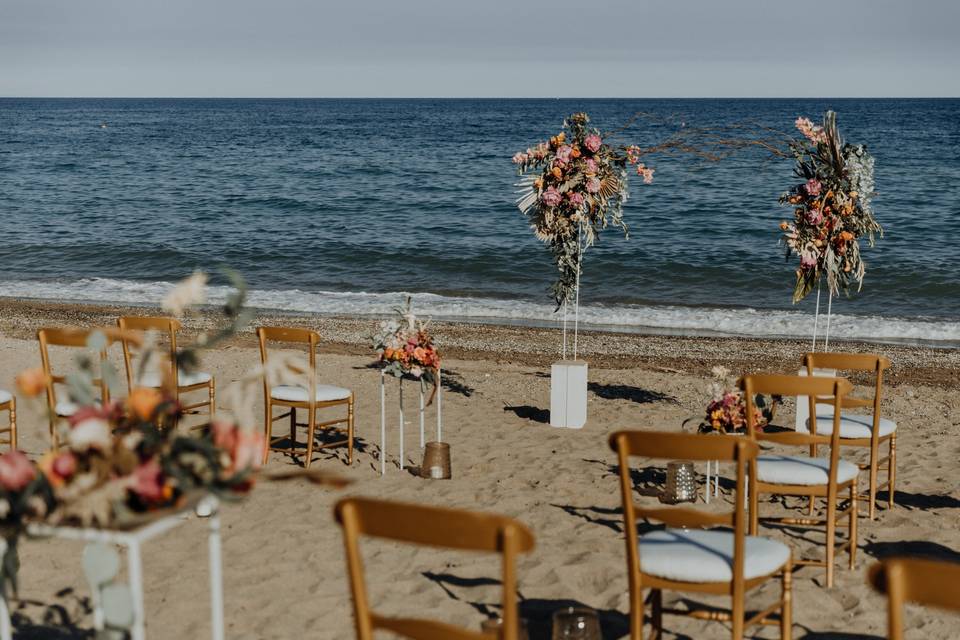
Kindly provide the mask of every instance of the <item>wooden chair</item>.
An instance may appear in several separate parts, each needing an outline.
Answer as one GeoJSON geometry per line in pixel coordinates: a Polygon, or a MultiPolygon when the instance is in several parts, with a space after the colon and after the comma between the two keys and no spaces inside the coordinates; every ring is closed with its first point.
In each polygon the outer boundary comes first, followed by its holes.
{"type": "Polygon", "coordinates": [[[7,411],[9,420],[7,428],[0,428],[0,434],[8,434],[6,441],[0,441],[0,444],[8,444],[11,451],[17,449],[16,403],[16,397],[11,393],[5,390],[0,389],[0,411],[7,411]]]}
{"type": "MultiPolygon", "coordinates": [[[[37,334],[40,347],[42,367],[47,379],[46,394],[51,445],[55,449],[59,447],[59,435],[57,428],[60,421],[70,418],[79,407],[72,399],[59,397],[56,386],[66,384],[67,376],[53,373],[49,350],[50,346],[85,349],[90,335],[96,331],[102,333],[106,338],[108,347],[120,339],[120,332],[113,328],[82,329],[78,328],[41,328],[37,334]]],[[[110,395],[107,383],[102,376],[94,379],[93,383],[99,393],[99,403],[104,404],[109,402],[110,395]]],[[[108,354],[104,350],[99,352],[97,366],[102,370],[108,354]]]]}
{"type": "MultiPolygon", "coordinates": [[[[804,364],[810,372],[815,368],[828,368],[843,371],[865,371],[874,373],[874,391],[872,397],[846,396],[843,401],[840,422],[840,445],[869,448],[869,463],[859,466],[863,470],[869,470],[869,486],[866,493],[869,504],[869,516],[872,521],[876,515],[876,497],[878,490],[886,488],[888,492],[887,508],[893,508],[896,473],[896,449],[897,423],[882,416],[880,407],[884,371],[890,367],[889,359],[873,354],[828,353],[809,353],[804,356],[804,364]],[[872,408],[872,416],[845,411],[849,408],[872,408]],[[886,465],[887,481],[878,485],[878,475],[881,465],[886,465]],[[881,458],[879,450],[881,445],[888,442],[888,454],[881,458]]],[[[832,426],[831,406],[821,404],[818,408],[818,433],[829,433],[832,426]]],[[[816,455],[816,444],[811,447],[811,455],[816,455]]]]}
{"type": "Polygon", "coordinates": [[[904,636],[903,608],[905,602],[913,602],[949,610],[960,612],[960,591],[957,587],[960,582],[960,563],[920,558],[891,557],[871,566],[868,572],[868,581],[874,589],[888,598],[888,640],[903,640],[904,636]]]}
{"type": "MultiPolygon", "coordinates": [[[[354,405],[354,394],[348,389],[316,382],[316,351],[320,336],[314,331],[296,328],[260,327],[256,331],[259,340],[261,360],[265,370],[268,364],[267,341],[307,344],[309,352],[309,369],[306,373],[307,385],[279,385],[272,387],[265,374],[264,379],[265,429],[266,445],[264,451],[264,465],[270,450],[283,451],[293,454],[297,446],[296,431],[298,426],[307,426],[307,435],[305,467],[309,467],[312,461],[315,444],[316,429],[327,429],[335,425],[346,423],[346,439],[323,444],[319,448],[348,445],[348,465],[353,463],[354,405]],[[290,420],[289,448],[277,448],[272,445],[286,438],[272,438],[272,424],[288,416],[290,420]],[[317,423],[317,410],[346,405],[347,411],[346,417],[317,423]],[[307,411],[307,423],[296,423],[296,413],[299,408],[307,411]],[[274,406],[287,407],[289,411],[276,416],[272,415],[274,406]]],[[[342,428],[334,430],[342,432],[342,428]]]]}
{"type": "MultiPolygon", "coordinates": [[[[128,390],[132,391],[135,386],[155,388],[168,387],[179,404],[181,394],[204,390],[208,393],[206,400],[180,405],[183,414],[199,414],[201,409],[206,407],[210,422],[214,421],[216,410],[216,396],[215,379],[211,374],[200,371],[186,372],[172,366],[176,359],[177,349],[176,335],[182,325],[177,319],[162,317],[122,317],[118,319],[118,327],[128,336],[136,332],[154,331],[166,336],[168,349],[164,370],[146,370],[140,375],[134,370],[133,353],[130,339],[122,340],[123,352],[128,390]]],[[[201,428],[206,425],[201,425],[193,428],[201,428]]]]}
{"type": "Polygon", "coordinates": [[[744,505],[747,466],[757,457],[758,445],[747,438],[723,435],[707,437],[703,435],[638,431],[621,431],[610,435],[609,444],[618,455],[625,529],[630,597],[630,640],[641,640],[644,620],[643,588],[651,589],[652,614],[651,619],[655,639],[662,636],[662,613],[688,615],[702,619],[731,621],[733,640],[741,639],[746,628],[759,624],[780,624],[780,638],[790,640],[792,623],[791,586],[792,557],[790,547],[780,542],[747,534],[748,523],[744,505]],[[645,507],[634,503],[629,460],[631,456],[664,459],[715,460],[733,461],[736,465],[736,490],[733,511],[712,513],[686,507],[645,507]],[[702,610],[686,611],[662,608],[662,592],[666,589],[687,592],[730,595],[732,599],[731,611],[702,610]],[[745,594],[777,575],[781,578],[781,599],[757,613],[747,614],[745,607],[745,594]],[[645,533],[636,539],[638,517],[665,523],[668,528],[645,533]],[[779,621],[770,617],[779,610],[779,621]],[[725,530],[704,528],[722,526],[725,530]]]}
{"type": "Polygon", "coordinates": [[[765,454],[751,461],[750,486],[751,535],[757,535],[759,520],[758,500],[761,493],[812,498],[825,498],[827,502],[826,518],[779,518],[772,521],[791,526],[825,526],[826,536],[825,560],[798,559],[794,563],[826,567],[826,587],[833,587],[835,550],[846,548],[849,554],[849,568],[854,568],[857,534],[857,480],[859,469],[856,465],[839,458],[839,418],[843,399],[853,386],[843,378],[781,375],[747,375],[738,382],[745,397],[748,436],[756,441],[798,446],[829,445],[830,458],[765,454]],[[793,396],[809,396],[810,415],[814,416],[810,433],[802,433],[791,430],[781,432],[759,431],[755,422],[754,394],[793,396]],[[814,406],[816,399],[832,399],[836,408],[835,422],[831,435],[820,435],[814,406]],[[848,539],[840,545],[836,544],[836,528],[843,518],[848,518],[848,539]],[[843,490],[849,491],[849,504],[844,508],[838,505],[843,490]]]}
{"type": "Polygon", "coordinates": [[[534,546],[534,536],[521,522],[497,515],[408,504],[365,498],[348,498],[337,502],[335,515],[343,530],[352,595],[357,640],[372,640],[375,629],[383,629],[413,640],[492,640],[492,636],[441,622],[422,618],[388,617],[374,613],[368,601],[363,566],[358,540],[361,535],[448,549],[483,551],[502,555],[502,633],[499,640],[518,640],[519,624],[515,563],[517,554],[530,551],[534,546]]]}

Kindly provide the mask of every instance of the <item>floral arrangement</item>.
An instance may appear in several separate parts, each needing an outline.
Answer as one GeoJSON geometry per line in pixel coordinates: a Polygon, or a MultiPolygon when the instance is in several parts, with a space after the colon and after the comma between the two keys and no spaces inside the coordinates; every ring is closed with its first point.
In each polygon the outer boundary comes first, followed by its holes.
{"type": "Polygon", "coordinates": [[[440,361],[439,353],[427,328],[429,323],[419,321],[411,311],[411,299],[407,297],[405,308],[395,308],[396,318],[380,323],[379,332],[373,338],[373,347],[377,352],[379,364],[385,372],[396,377],[410,376],[433,383],[436,391],[440,361]]]}
{"type": "MultiPolygon", "coordinates": [[[[745,432],[747,427],[746,403],[742,391],[736,389],[729,375],[729,370],[723,367],[713,367],[712,372],[714,378],[711,384],[712,399],[707,406],[705,417],[698,427],[701,433],[711,433],[715,432],[728,434],[745,432]]],[[[757,428],[763,429],[772,421],[781,398],[776,395],[769,401],[759,393],[754,399],[754,423],[757,428]]]]}
{"type": "MultiPolygon", "coordinates": [[[[79,373],[68,378],[68,395],[81,406],[69,419],[59,449],[50,451],[34,464],[19,450],[0,455],[0,526],[9,544],[0,571],[3,591],[16,590],[17,541],[29,521],[42,521],[53,524],[123,528],[157,510],[181,507],[194,496],[209,492],[227,496],[246,494],[254,485],[254,475],[262,460],[264,441],[261,433],[231,417],[218,417],[200,436],[182,435],[172,428],[180,416],[180,406],[166,389],[135,387],[124,400],[95,404],[94,380],[102,376],[107,381],[117,376],[90,359],[78,358],[79,373]]],[[[224,312],[231,322],[212,339],[202,334],[197,342],[207,346],[238,329],[247,315],[241,310],[244,297],[242,287],[228,302],[224,312]]],[[[48,381],[42,369],[24,371],[16,380],[22,394],[35,398],[45,391],[48,381]]],[[[196,274],[174,291],[179,310],[202,299],[203,285],[196,274]]],[[[176,357],[184,368],[198,361],[196,346],[182,350],[176,357]]],[[[87,346],[94,352],[102,350],[107,342],[103,333],[93,332],[87,346]]],[[[133,333],[125,337],[135,342],[133,333]]],[[[145,361],[150,353],[140,354],[145,361]]]]}
{"type": "Polygon", "coordinates": [[[835,112],[829,111],[825,114],[823,126],[814,125],[808,118],[800,117],[794,123],[804,138],[791,141],[789,146],[796,163],[795,174],[802,181],[780,197],[780,203],[794,207],[793,222],[783,221],[780,226],[785,239],[787,258],[796,253],[800,258],[793,298],[794,304],[808,295],[825,273],[831,295],[838,295],[841,290],[847,293],[854,282],[861,289],[865,272],[865,265],[861,258],[859,240],[865,235],[873,247],[875,234],[883,234],[882,228],[874,219],[871,203],[874,187],[874,160],[863,145],[844,144],[838,133],[835,112]]]}
{"type": "Polygon", "coordinates": [[[627,227],[622,216],[623,204],[628,200],[627,166],[633,164],[646,185],[652,182],[654,170],[639,160],[645,151],[637,146],[615,147],[605,142],[599,130],[588,127],[590,120],[586,113],[575,113],[563,122],[563,130],[549,139],[514,155],[512,159],[523,179],[518,185],[521,189],[518,204],[521,211],[528,216],[537,237],[548,245],[555,259],[560,274],[551,291],[559,309],[576,291],[583,251],[594,243],[600,232],[610,224],[621,228],[627,235],[627,227]]]}

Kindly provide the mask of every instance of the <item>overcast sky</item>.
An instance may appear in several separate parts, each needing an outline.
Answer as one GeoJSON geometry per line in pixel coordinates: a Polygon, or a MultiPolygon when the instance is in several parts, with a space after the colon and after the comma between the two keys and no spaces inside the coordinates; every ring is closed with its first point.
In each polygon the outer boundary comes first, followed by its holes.
{"type": "Polygon", "coordinates": [[[892,96],[960,96],[960,0],[593,0],[201,0],[0,0],[0,96],[141,96],[286,97],[501,96],[505,97],[892,96]]]}

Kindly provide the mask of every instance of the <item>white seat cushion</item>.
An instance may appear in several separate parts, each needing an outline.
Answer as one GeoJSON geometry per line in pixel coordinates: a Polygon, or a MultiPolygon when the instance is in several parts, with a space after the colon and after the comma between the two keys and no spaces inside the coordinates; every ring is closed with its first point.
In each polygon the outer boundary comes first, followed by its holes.
{"type": "MultiPolygon", "coordinates": [[[[830,461],[826,458],[816,458],[800,456],[765,455],[757,457],[757,476],[759,480],[766,483],[810,486],[827,484],[830,461]]],[[[839,459],[837,473],[837,483],[843,483],[856,478],[859,470],[855,464],[839,459]]]]}
{"type": "MultiPolygon", "coordinates": [[[[279,385],[271,388],[271,396],[273,399],[293,402],[308,402],[308,390],[304,387],[288,385],[279,385]]],[[[323,402],[345,400],[351,396],[351,390],[335,386],[322,384],[316,384],[316,402],[323,402]]]]}
{"type": "Polygon", "coordinates": [[[55,409],[56,415],[62,417],[70,417],[76,412],[79,407],[77,404],[67,400],[57,402],[55,409]]]}
{"type": "MultiPolygon", "coordinates": [[[[864,438],[871,438],[873,429],[873,416],[841,412],[840,427],[840,437],[849,439],[864,438]]],[[[825,412],[821,409],[818,409],[816,425],[817,433],[823,435],[831,435],[833,430],[833,414],[832,409],[825,412]]],[[[897,423],[881,416],[879,423],[879,436],[884,437],[893,433],[897,430],[897,423]]]]}
{"type": "MultiPolygon", "coordinates": [[[[733,580],[733,561],[734,533],[725,531],[703,530],[667,529],[644,534],[639,541],[640,566],[643,573],[665,579],[696,583],[723,582],[733,580]]],[[[757,536],[745,536],[744,577],[749,579],[774,573],[789,561],[790,551],[786,545],[777,541],[757,536]]]]}
{"type": "MultiPolygon", "coordinates": [[[[210,374],[198,371],[187,373],[181,370],[178,374],[178,383],[180,387],[192,386],[198,384],[208,383],[212,377],[210,374]]],[[[158,388],[162,386],[163,378],[161,372],[147,372],[141,378],[138,384],[145,387],[158,388]]]]}
{"type": "Polygon", "coordinates": [[[10,393],[4,390],[0,389],[0,404],[4,404],[10,401],[14,397],[10,393]]]}

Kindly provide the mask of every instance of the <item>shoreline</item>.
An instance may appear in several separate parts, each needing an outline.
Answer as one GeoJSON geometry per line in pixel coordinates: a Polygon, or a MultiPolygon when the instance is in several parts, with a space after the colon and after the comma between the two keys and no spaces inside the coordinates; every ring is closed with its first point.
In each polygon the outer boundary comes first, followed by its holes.
{"type": "MultiPolygon", "coordinates": [[[[580,332],[579,355],[597,369],[643,369],[708,376],[711,368],[721,364],[735,373],[745,371],[790,371],[800,367],[802,355],[810,350],[808,339],[755,337],[646,334],[585,329],[580,332]]],[[[561,329],[512,324],[431,321],[431,328],[445,358],[542,367],[560,359],[561,329]]],[[[146,315],[159,313],[158,306],[91,304],[0,298],[0,335],[31,341],[42,326],[113,326],[120,315],[146,315]]],[[[950,389],[960,388],[960,349],[921,345],[835,340],[836,350],[878,352],[888,356],[894,365],[885,378],[886,383],[894,386],[906,383],[950,389]]],[[[375,332],[377,323],[385,316],[338,316],[253,309],[254,317],[250,325],[288,325],[315,329],[321,336],[320,353],[372,356],[369,337],[375,332]]],[[[215,313],[207,309],[184,318],[184,335],[188,338],[215,325],[215,313]]],[[[253,347],[256,338],[249,332],[233,337],[226,346],[253,347]]]]}

